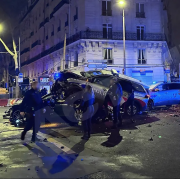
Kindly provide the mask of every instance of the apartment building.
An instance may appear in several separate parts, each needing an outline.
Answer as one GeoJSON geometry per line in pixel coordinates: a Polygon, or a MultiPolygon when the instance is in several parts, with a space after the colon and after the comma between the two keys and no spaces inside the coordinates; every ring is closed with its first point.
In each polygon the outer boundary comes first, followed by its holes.
{"type": "MultiPolygon", "coordinates": [[[[57,71],[64,69],[69,69],[88,70],[98,68],[115,69],[121,73],[124,67],[123,46],[123,30],[122,9],[117,0],[30,0],[27,11],[22,14],[19,26],[21,34],[21,68],[25,77],[36,78],[43,74],[48,74],[50,70],[57,71]],[[66,35],[66,51],[65,60],[63,57],[65,33],[66,35]]],[[[149,84],[155,81],[160,81],[169,80],[169,74],[166,74],[168,48],[165,40],[164,31],[164,23],[162,15],[163,7],[161,0],[126,0],[125,13],[126,45],[126,74],[149,84]]]]}

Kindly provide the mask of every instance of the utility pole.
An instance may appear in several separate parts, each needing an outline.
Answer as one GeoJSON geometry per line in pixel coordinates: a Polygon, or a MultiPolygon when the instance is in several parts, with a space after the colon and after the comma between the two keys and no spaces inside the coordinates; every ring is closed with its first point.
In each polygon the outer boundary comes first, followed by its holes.
{"type": "Polygon", "coordinates": [[[123,51],[124,65],[124,74],[126,74],[126,51],[125,38],[125,16],[124,7],[123,10],[123,51]]]}

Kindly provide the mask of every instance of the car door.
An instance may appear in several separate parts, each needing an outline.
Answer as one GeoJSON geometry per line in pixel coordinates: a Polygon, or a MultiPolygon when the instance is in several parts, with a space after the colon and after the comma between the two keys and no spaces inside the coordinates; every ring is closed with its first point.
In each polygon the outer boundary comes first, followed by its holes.
{"type": "Polygon", "coordinates": [[[180,103],[180,84],[176,83],[173,83],[169,84],[169,96],[170,100],[169,101],[169,105],[178,104],[180,103]]]}
{"type": "Polygon", "coordinates": [[[154,90],[153,88],[153,94],[154,106],[156,106],[169,105],[169,103],[170,97],[168,92],[169,88],[168,84],[161,84],[157,86],[156,86],[154,90]]]}

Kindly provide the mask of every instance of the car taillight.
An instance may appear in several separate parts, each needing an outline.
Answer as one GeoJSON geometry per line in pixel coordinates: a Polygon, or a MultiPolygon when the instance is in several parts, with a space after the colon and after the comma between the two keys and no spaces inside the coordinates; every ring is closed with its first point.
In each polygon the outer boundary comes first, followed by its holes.
{"type": "Polygon", "coordinates": [[[145,98],[150,98],[150,95],[145,95],[145,98]]]}

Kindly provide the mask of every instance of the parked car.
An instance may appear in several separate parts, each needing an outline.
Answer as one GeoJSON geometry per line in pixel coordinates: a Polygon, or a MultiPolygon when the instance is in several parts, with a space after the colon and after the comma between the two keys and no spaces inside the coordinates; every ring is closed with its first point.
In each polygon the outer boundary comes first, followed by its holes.
{"type": "Polygon", "coordinates": [[[151,101],[150,107],[151,109],[157,106],[170,106],[176,104],[180,104],[180,83],[156,83],[158,84],[151,85],[149,89],[150,96],[152,100],[151,101]]]}
{"type": "MultiPolygon", "coordinates": [[[[102,111],[107,110],[103,108],[104,104],[104,101],[110,86],[110,80],[114,77],[111,75],[96,75],[96,76],[88,78],[88,80],[77,79],[73,79],[73,78],[66,80],[69,82],[65,82],[64,85],[62,84],[61,92],[60,96],[62,96],[66,103],[75,107],[78,106],[78,102],[80,102],[81,96],[83,90],[87,84],[91,85],[94,91],[95,95],[95,102],[97,109],[95,110],[96,112],[96,116],[95,114],[94,118],[100,118],[107,117],[103,115],[106,113],[102,111]]],[[[118,80],[122,87],[123,91],[123,98],[121,102],[121,107],[124,112],[129,115],[130,115],[130,106],[128,106],[125,110],[125,106],[128,96],[128,90],[129,90],[127,86],[132,84],[133,87],[135,92],[135,102],[133,108],[134,115],[141,111],[147,110],[149,98],[148,92],[149,86],[147,86],[141,83],[137,83],[136,81],[125,79],[119,77],[118,80]]],[[[78,121],[82,115],[77,109],[75,116],[77,117],[78,121]]]]}

